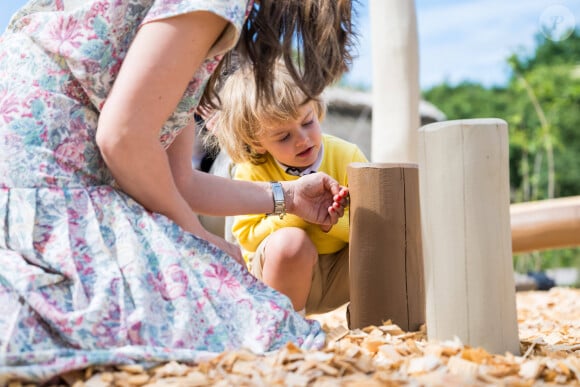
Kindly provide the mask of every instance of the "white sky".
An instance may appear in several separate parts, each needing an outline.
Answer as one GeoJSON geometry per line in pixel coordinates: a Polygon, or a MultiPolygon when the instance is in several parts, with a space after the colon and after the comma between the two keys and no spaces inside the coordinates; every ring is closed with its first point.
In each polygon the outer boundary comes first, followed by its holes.
{"type": "MultiPolygon", "coordinates": [[[[415,0],[418,25],[420,70],[420,83],[422,90],[448,80],[452,84],[465,80],[477,82],[487,86],[504,84],[509,74],[506,64],[507,57],[514,52],[529,52],[534,46],[534,35],[550,27],[556,32],[555,36],[566,27],[580,24],[580,0],[415,0]]],[[[351,71],[347,76],[347,80],[354,84],[371,87],[372,61],[370,46],[370,29],[368,0],[358,0],[361,7],[358,11],[360,18],[357,22],[360,33],[358,56],[351,71]]],[[[26,1],[23,0],[2,0],[0,11],[0,30],[4,30],[12,13],[26,1]]]]}

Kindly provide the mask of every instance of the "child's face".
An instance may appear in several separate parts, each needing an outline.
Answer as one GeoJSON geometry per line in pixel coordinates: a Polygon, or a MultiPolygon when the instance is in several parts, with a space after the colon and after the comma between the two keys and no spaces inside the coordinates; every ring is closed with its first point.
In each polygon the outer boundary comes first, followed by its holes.
{"type": "Polygon", "coordinates": [[[320,124],[313,103],[308,103],[299,108],[298,119],[284,122],[266,127],[262,136],[258,139],[259,143],[256,149],[259,153],[270,153],[276,160],[285,165],[305,169],[316,162],[321,146],[321,137],[322,139],[320,124]]]}

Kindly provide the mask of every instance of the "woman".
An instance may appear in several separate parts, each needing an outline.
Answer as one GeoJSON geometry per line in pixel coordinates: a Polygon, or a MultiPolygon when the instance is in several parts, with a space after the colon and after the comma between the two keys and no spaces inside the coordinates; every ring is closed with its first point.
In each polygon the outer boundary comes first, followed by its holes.
{"type": "Polygon", "coordinates": [[[0,262],[3,267],[0,277],[0,383],[13,378],[44,380],[63,372],[92,365],[174,360],[194,361],[227,349],[245,347],[257,352],[272,351],[290,340],[304,347],[321,347],[324,337],[319,325],[295,314],[288,299],[257,281],[243,268],[239,249],[202,229],[196,214],[229,215],[248,213],[292,213],[328,228],[343,214],[341,187],[327,175],[317,174],[282,184],[283,191],[273,193],[271,184],[231,181],[192,170],[191,161],[194,137],[193,111],[200,105],[211,108],[220,68],[235,51],[239,60],[253,63],[261,99],[273,99],[268,70],[281,55],[290,63],[296,36],[302,65],[289,68],[307,95],[317,95],[324,86],[336,80],[348,66],[351,40],[350,0],[264,0],[253,4],[243,0],[87,0],[80,2],[32,0],[15,15],[0,42],[0,262]]]}

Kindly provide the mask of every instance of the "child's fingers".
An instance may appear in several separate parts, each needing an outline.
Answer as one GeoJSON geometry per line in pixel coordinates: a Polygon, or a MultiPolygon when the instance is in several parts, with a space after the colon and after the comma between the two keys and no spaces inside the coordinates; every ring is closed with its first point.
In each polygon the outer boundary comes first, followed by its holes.
{"type": "Polygon", "coordinates": [[[345,207],[341,204],[335,202],[332,206],[333,210],[337,213],[338,217],[342,217],[344,214],[344,209],[345,207]]]}
{"type": "Polygon", "coordinates": [[[333,199],[334,201],[333,206],[338,205],[343,208],[347,207],[349,204],[349,198],[348,191],[343,192],[345,193],[342,192],[334,196],[333,199]]]}

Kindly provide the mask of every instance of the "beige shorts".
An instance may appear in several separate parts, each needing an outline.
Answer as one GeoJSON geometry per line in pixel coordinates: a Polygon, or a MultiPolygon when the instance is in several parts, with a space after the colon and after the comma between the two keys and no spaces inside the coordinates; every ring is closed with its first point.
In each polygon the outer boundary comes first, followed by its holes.
{"type": "MultiPolygon", "coordinates": [[[[324,313],[335,309],[349,301],[349,250],[348,245],[336,253],[319,255],[317,263],[314,267],[310,292],[306,304],[306,314],[319,313],[324,313]]],[[[262,241],[254,255],[250,258],[249,269],[252,274],[259,279],[262,279],[262,273],[265,257],[264,253],[269,237],[262,241]]]]}

